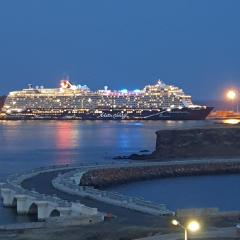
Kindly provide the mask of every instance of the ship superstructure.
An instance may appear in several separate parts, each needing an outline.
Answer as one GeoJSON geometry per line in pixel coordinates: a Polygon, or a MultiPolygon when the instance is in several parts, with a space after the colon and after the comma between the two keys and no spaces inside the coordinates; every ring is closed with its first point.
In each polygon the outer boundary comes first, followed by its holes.
{"type": "Polygon", "coordinates": [[[191,96],[185,94],[183,90],[173,85],[167,85],[160,80],[154,85],[147,85],[141,90],[137,89],[132,91],[126,89],[110,91],[106,85],[103,90],[92,91],[85,85],[72,85],[69,80],[62,80],[59,88],[51,88],[37,87],[33,88],[30,84],[28,88],[18,91],[9,92],[2,111],[8,119],[90,119],[94,120],[99,119],[150,119],[154,120],[161,119],[205,119],[212,109],[205,106],[194,105],[191,100],[191,96]]]}

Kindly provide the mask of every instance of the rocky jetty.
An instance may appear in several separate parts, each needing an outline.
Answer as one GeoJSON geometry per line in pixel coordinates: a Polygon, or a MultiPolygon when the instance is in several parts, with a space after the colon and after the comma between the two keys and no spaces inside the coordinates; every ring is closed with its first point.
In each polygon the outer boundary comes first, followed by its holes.
{"type": "Polygon", "coordinates": [[[186,164],[176,164],[157,166],[126,167],[117,168],[99,169],[89,171],[82,176],[80,183],[80,185],[84,186],[105,187],[111,185],[121,184],[131,182],[143,180],[148,180],[160,178],[174,177],[187,176],[206,175],[221,174],[227,174],[240,173],[240,161],[233,161],[229,160],[229,162],[210,162],[198,163],[186,164]]]}
{"type": "Polygon", "coordinates": [[[240,126],[230,127],[232,126],[218,126],[216,127],[209,127],[198,129],[171,130],[157,131],[156,149],[151,156],[151,158],[162,160],[160,159],[189,158],[203,158],[230,157],[236,157],[240,156],[240,126]]]}
{"type": "Polygon", "coordinates": [[[118,156],[114,158],[117,159],[147,160],[155,161],[159,161],[188,159],[223,158],[233,158],[240,157],[240,125],[231,126],[226,124],[218,124],[214,125],[208,126],[202,128],[194,129],[190,128],[186,129],[162,130],[156,132],[157,137],[156,142],[156,147],[154,152],[147,154],[134,154],[127,156],[118,156]]]}

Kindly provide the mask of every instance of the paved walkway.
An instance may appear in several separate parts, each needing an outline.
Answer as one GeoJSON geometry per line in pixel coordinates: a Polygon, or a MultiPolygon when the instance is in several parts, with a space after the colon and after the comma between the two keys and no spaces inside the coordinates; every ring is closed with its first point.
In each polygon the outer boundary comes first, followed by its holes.
{"type": "MultiPolygon", "coordinates": [[[[54,178],[56,178],[59,173],[63,173],[70,170],[57,170],[50,172],[45,172],[23,181],[22,186],[25,188],[30,190],[34,188],[38,192],[43,194],[50,195],[56,194],[59,198],[70,201],[79,201],[84,204],[90,207],[97,207],[100,211],[108,213],[112,213],[112,214],[117,216],[119,221],[127,225],[128,224],[143,226],[154,226],[169,227],[170,217],[169,219],[161,217],[152,216],[148,214],[138,212],[133,210],[127,209],[109,204],[100,202],[96,200],[93,200],[76,196],[70,194],[64,193],[54,188],[51,183],[54,178]]],[[[200,163],[206,163],[211,162],[208,160],[190,160],[186,161],[171,162],[151,163],[146,163],[136,164],[137,165],[161,165],[184,164],[186,163],[189,164],[202,162],[200,163]]],[[[221,159],[216,161],[211,160],[212,163],[230,162],[231,163],[239,163],[240,159],[221,159]]],[[[129,166],[134,166],[135,164],[125,164],[129,166]]]]}
{"type": "Polygon", "coordinates": [[[67,171],[62,170],[58,171],[42,173],[38,175],[23,181],[22,186],[27,189],[30,190],[34,188],[36,191],[42,194],[51,195],[55,194],[60,198],[65,200],[72,201],[79,201],[85,205],[90,207],[94,207],[98,208],[101,212],[111,213],[116,216],[122,222],[127,224],[142,225],[146,225],[157,224],[166,225],[166,217],[160,217],[151,215],[120,207],[90,199],[77,196],[65,193],[55,189],[52,185],[52,180],[57,177],[60,172],[63,173],[67,171]]]}

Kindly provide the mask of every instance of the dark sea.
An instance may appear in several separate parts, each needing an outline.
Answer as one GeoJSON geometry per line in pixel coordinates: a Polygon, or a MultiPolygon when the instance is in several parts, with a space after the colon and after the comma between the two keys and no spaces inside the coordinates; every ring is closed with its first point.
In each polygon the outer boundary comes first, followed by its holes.
{"type": "MultiPolygon", "coordinates": [[[[118,155],[125,155],[138,152],[142,150],[154,150],[156,137],[155,132],[160,129],[182,128],[196,126],[201,126],[214,123],[207,121],[147,121],[143,122],[127,121],[4,121],[0,122],[0,178],[2,182],[9,174],[18,173],[38,167],[61,164],[94,163],[100,163],[113,162],[112,157],[118,155]]],[[[185,177],[132,183],[111,188],[112,191],[118,191],[127,195],[143,197],[148,200],[161,203],[166,203],[169,208],[174,210],[178,208],[189,207],[218,207],[224,210],[240,210],[240,175],[224,176],[185,177]]],[[[27,221],[30,219],[24,217],[17,217],[14,210],[3,208],[0,203],[0,224],[27,221]]]]}

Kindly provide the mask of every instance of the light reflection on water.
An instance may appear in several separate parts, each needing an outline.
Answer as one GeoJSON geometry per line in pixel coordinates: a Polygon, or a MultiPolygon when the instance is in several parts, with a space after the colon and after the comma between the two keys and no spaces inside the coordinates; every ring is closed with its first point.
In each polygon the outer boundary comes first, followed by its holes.
{"type": "MultiPolygon", "coordinates": [[[[153,150],[155,146],[155,132],[160,129],[185,128],[196,126],[200,126],[214,123],[207,121],[141,121],[137,122],[133,121],[0,121],[0,179],[4,179],[8,175],[12,173],[19,172],[42,166],[58,164],[92,163],[113,162],[112,157],[116,155],[129,154],[137,152],[144,149],[153,150]]],[[[0,206],[0,223],[3,218],[3,213],[0,206]]],[[[4,219],[8,219],[6,215],[4,219]]]]}
{"type": "Polygon", "coordinates": [[[155,142],[155,132],[160,129],[189,127],[194,125],[199,126],[207,123],[202,121],[148,121],[146,122],[122,121],[33,121],[2,121],[0,124],[0,151],[1,149],[0,160],[1,165],[0,172],[0,178],[4,177],[9,173],[21,171],[35,167],[50,165],[55,164],[95,162],[109,161],[111,157],[115,155],[132,153],[144,149],[154,150],[155,142]]]}
{"type": "Polygon", "coordinates": [[[79,131],[76,129],[77,125],[75,125],[70,122],[64,121],[66,122],[56,122],[57,128],[56,126],[55,142],[55,146],[59,151],[57,152],[56,161],[57,159],[57,164],[71,164],[73,163],[71,159],[65,154],[62,152],[69,150],[76,148],[77,148],[78,145],[80,140],[79,131]]]}
{"type": "Polygon", "coordinates": [[[235,125],[240,124],[240,119],[227,119],[223,121],[224,124],[235,125]]]}

